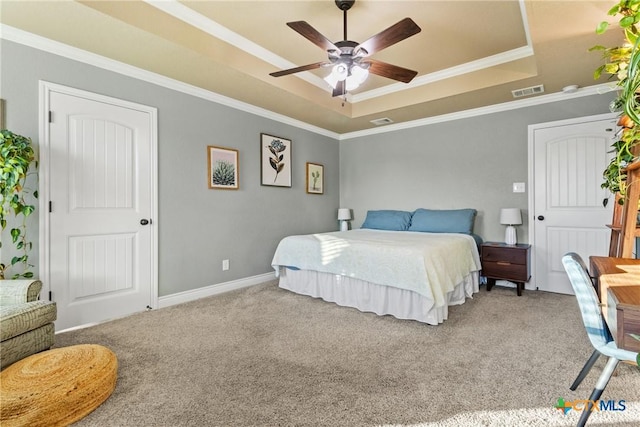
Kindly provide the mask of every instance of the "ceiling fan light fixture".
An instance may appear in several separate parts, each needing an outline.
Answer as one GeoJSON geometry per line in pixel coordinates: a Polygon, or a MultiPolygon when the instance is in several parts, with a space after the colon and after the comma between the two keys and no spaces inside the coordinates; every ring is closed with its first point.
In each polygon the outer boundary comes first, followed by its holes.
{"type": "Polygon", "coordinates": [[[338,83],[338,82],[346,80],[348,77],[349,73],[346,65],[342,63],[337,63],[332,69],[331,73],[323,79],[334,89],[335,89],[338,83]]]}
{"type": "Polygon", "coordinates": [[[346,79],[345,90],[347,91],[351,91],[356,89],[359,87],[360,83],[357,79],[352,76],[350,76],[346,79]]]}
{"type": "Polygon", "coordinates": [[[369,73],[368,69],[362,67],[354,63],[351,68],[350,73],[346,80],[346,85],[345,90],[349,91],[353,90],[359,87],[367,78],[369,73]]]}
{"type": "Polygon", "coordinates": [[[364,67],[360,65],[356,64],[354,64],[351,69],[351,76],[358,80],[358,84],[362,84],[367,78],[369,74],[369,72],[368,67],[364,67]]]}
{"type": "Polygon", "coordinates": [[[346,64],[340,63],[339,63],[334,66],[332,70],[332,74],[335,76],[338,81],[343,81],[347,78],[349,73],[346,64]]]}
{"type": "Polygon", "coordinates": [[[339,80],[337,78],[334,74],[335,73],[331,73],[325,77],[324,80],[334,89],[335,89],[337,85],[339,80]]]}

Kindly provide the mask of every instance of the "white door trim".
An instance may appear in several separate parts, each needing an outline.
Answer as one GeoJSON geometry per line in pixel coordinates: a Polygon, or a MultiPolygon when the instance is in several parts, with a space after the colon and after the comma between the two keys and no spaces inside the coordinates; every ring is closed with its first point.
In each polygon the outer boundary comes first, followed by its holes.
{"type": "Polygon", "coordinates": [[[42,299],[47,299],[50,291],[50,266],[49,262],[50,230],[50,219],[48,213],[48,203],[50,199],[50,142],[49,127],[50,93],[55,92],[140,111],[149,114],[151,122],[149,132],[151,140],[151,192],[152,218],[154,225],[151,230],[152,250],[151,258],[152,266],[151,300],[153,309],[158,307],[158,194],[157,157],[158,135],[157,109],[155,108],[86,91],[65,86],[45,81],[39,81],[39,168],[38,172],[39,180],[39,266],[39,276],[43,284],[42,299]]]}
{"type": "Polygon", "coordinates": [[[620,114],[616,113],[606,113],[602,114],[582,117],[529,125],[528,130],[528,211],[529,215],[528,228],[528,236],[529,242],[532,246],[531,263],[531,268],[532,276],[528,284],[528,288],[535,289],[539,289],[535,282],[536,260],[535,252],[537,249],[535,238],[535,230],[536,224],[535,215],[536,209],[534,195],[535,197],[534,156],[534,135],[536,130],[545,128],[562,126],[602,120],[614,119],[620,114]]]}

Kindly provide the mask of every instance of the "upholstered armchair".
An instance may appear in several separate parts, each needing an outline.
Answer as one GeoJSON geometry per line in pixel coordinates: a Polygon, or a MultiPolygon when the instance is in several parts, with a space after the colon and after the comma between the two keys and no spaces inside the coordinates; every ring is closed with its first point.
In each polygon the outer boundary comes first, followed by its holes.
{"type": "Polygon", "coordinates": [[[55,302],[43,301],[38,300],[43,284],[38,280],[0,280],[0,369],[30,355],[50,348],[54,341],[54,322],[57,316],[57,308],[55,302]]]}

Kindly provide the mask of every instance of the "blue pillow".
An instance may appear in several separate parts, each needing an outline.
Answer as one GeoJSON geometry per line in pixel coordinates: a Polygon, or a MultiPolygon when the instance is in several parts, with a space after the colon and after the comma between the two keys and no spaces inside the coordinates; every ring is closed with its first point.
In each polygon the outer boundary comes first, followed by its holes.
{"type": "Polygon", "coordinates": [[[395,231],[405,231],[408,229],[411,222],[412,212],[393,210],[376,210],[374,211],[368,211],[366,218],[361,228],[386,230],[395,231]]]}
{"type": "Polygon", "coordinates": [[[413,214],[409,231],[444,233],[460,233],[471,234],[473,228],[475,216],[477,212],[475,209],[439,210],[417,209],[413,214]]]}

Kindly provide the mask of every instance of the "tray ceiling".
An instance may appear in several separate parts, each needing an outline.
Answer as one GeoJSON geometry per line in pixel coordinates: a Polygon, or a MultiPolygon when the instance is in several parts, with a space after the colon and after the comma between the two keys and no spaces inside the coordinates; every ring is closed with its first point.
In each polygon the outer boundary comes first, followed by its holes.
{"type": "Polygon", "coordinates": [[[512,101],[512,90],[544,84],[545,94],[559,92],[566,85],[590,86],[600,83],[593,79],[593,70],[602,63],[599,54],[587,51],[594,44],[613,46],[622,42],[620,30],[610,30],[604,35],[595,35],[595,25],[606,18],[612,1],[398,1],[358,0],[348,13],[348,39],[361,42],[406,17],[410,17],[423,29],[420,33],[376,53],[372,58],[418,71],[417,77],[408,85],[371,74],[364,84],[345,98],[333,98],[323,78],[329,70],[322,69],[276,78],[269,76],[270,72],[326,60],[325,52],[289,28],[285,22],[304,20],[335,43],[343,38],[343,14],[331,0],[315,1],[132,1],[2,1],[0,21],[4,24],[164,76],[338,133],[346,133],[375,127],[371,120],[385,118],[397,123],[512,101]]]}

